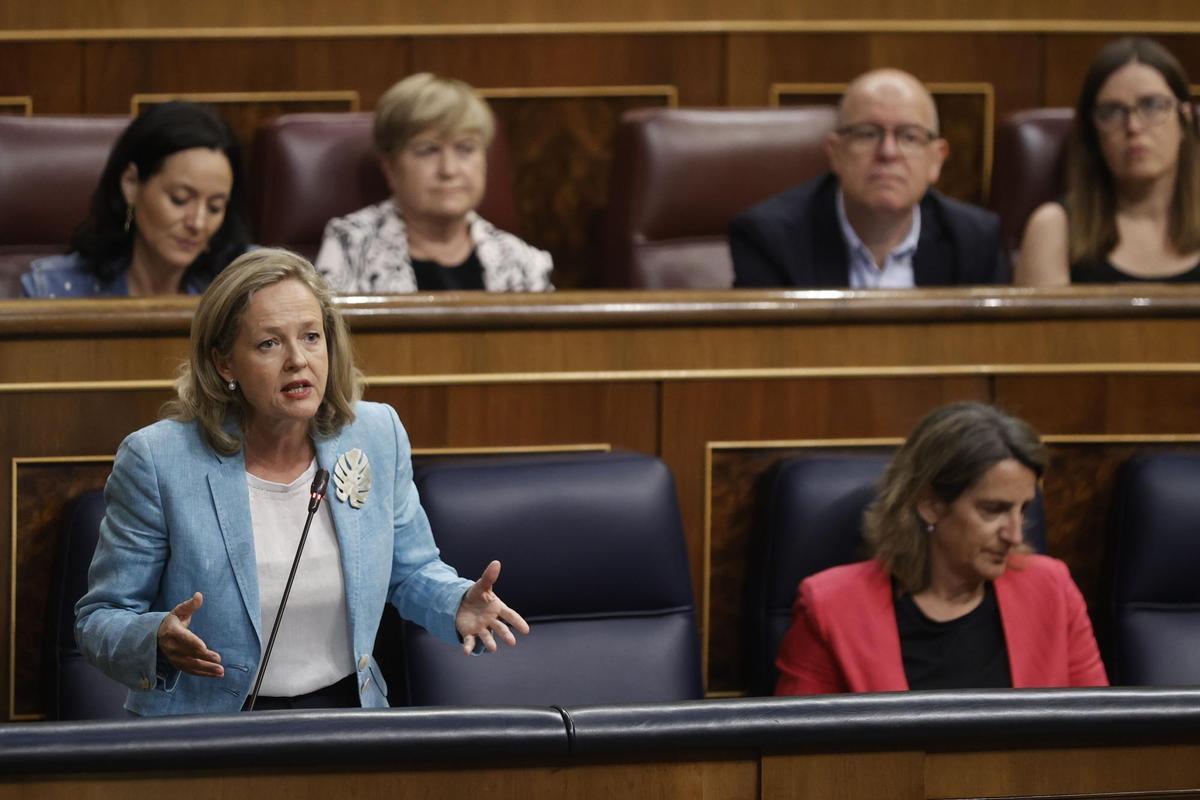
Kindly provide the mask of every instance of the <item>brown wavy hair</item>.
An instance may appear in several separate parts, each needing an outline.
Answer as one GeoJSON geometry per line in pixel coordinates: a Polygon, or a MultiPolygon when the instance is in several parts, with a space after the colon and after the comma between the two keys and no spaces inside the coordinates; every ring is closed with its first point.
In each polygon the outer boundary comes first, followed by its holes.
{"type": "Polygon", "coordinates": [[[331,289],[306,259],[288,250],[265,248],[245,253],[221,272],[201,298],[191,327],[190,360],[182,365],[175,383],[176,398],[163,407],[164,418],[198,422],[203,438],[216,452],[229,456],[241,449],[241,425],[248,407],[241,390],[230,391],[214,364],[214,354],[228,357],[237,337],[244,312],[254,292],[288,279],[299,280],[313,293],[321,309],[329,362],[327,382],[321,405],[309,425],[313,438],[329,437],[354,420],[354,406],[362,395],[362,374],[356,366],[349,331],[339,311],[333,306],[331,289]]]}
{"type": "Polygon", "coordinates": [[[1197,147],[1200,142],[1200,128],[1192,109],[1189,80],[1179,60],[1160,44],[1148,38],[1126,37],[1111,42],[1100,50],[1089,67],[1082,85],[1069,138],[1066,201],[1070,216],[1069,235],[1069,263],[1103,260],[1118,244],[1116,221],[1117,196],[1114,178],[1104,158],[1093,117],[1097,97],[1103,85],[1112,74],[1130,63],[1145,64],[1161,74],[1178,103],[1177,118],[1183,130],[1167,234],[1177,252],[1185,253],[1200,249],[1200,167],[1197,163],[1197,147]]]}
{"type": "Polygon", "coordinates": [[[904,592],[917,593],[929,586],[929,537],[926,523],[918,516],[917,504],[931,493],[946,504],[952,503],[994,465],[1006,459],[1015,459],[1041,477],[1047,464],[1047,452],[1037,432],[1025,422],[988,405],[975,402],[958,402],[937,408],[918,423],[886,469],[877,496],[864,514],[864,535],[872,556],[895,578],[904,592]]]}

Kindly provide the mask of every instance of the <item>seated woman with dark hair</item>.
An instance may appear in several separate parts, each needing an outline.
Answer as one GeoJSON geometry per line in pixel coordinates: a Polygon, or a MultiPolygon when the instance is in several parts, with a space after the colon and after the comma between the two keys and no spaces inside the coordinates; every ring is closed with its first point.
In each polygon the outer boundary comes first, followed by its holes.
{"type": "Polygon", "coordinates": [[[1030,553],[1023,544],[1024,511],[1033,499],[1048,456],[1037,434],[1024,422],[980,403],[956,403],[934,410],[919,423],[886,470],[877,498],[863,517],[872,560],[828,569],[801,581],[792,624],[779,650],[777,695],[959,688],[1100,686],[1108,684],[1082,597],[1062,561],[1030,553]]]}
{"type": "Polygon", "coordinates": [[[1125,38],[1110,43],[1099,52],[1085,75],[1068,144],[1068,186],[1064,202],[1047,203],[1036,210],[1026,226],[1015,276],[1017,285],[1038,286],[1137,281],[1200,282],[1200,166],[1197,162],[1200,131],[1192,105],[1190,82],[1178,60],[1162,46],[1146,38],[1125,38]]]}
{"type": "Polygon", "coordinates": [[[484,100],[466,83],[421,72],[396,83],[379,98],[375,114],[374,139],[392,198],[328,222],[315,265],[335,291],[345,293],[402,293],[433,290],[550,291],[551,255],[496,227],[475,213],[486,191],[487,149],[494,135],[494,116],[484,100]]]}
{"type": "Polygon", "coordinates": [[[41,298],[107,295],[134,296],[203,292],[218,273],[246,250],[249,237],[239,147],[230,128],[213,109],[187,102],[171,102],[154,106],[132,121],[115,143],[91,200],[89,215],[73,235],[70,254],[37,259],[21,280],[24,295],[41,298]]]}

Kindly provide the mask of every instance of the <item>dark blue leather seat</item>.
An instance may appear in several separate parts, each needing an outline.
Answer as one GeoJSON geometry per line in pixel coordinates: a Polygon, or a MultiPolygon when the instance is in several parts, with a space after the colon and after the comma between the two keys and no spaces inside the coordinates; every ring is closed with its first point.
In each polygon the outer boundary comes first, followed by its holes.
{"type": "Polygon", "coordinates": [[[1111,656],[1114,683],[1134,685],[1200,685],[1200,453],[1170,453],[1135,457],[1121,467],[1118,477],[1112,519],[1113,535],[1113,636],[1111,656]]]}
{"type": "Polygon", "coordinates": [[[473,580],[493,558],[504,565],[496,591],[526,618],[534,630],[514,648],[501,646],[500,652],[470,659],[411,624],[403,627],[407,687],[392,687],[393,703],[399,690],[411,705],[552,705],[683,700],[703,696],[691,581],[672,475],[659,459],[633,453],[588,453],[424,464],[417,469],[416,482],[444,560],[473,580]]]}
{"type": "MultiPolygon", "coordinates": [[[[775,656],[792,619],[792,609],[800,580],[830,567],[862,560],[868,556],[863,550],[861,522],[863,512],[875,496],[876,488],[891,457],[883,454],[810,455],[781,461],[765,475],[760,485],[754,550],[750,567],[746,667],[750,694],[772,694],[776,679],[775,656]]],[[[1040,494],[1026,516],[1026,541],[1035,551],[1045,551],[1044,518],[1040,494]]]]}
{"type": "Polygon", "coordinates": [[[51,600],[47,638],[47,713],[50,718],[64,720],[119,718],[127,716],[123,706],[128,690],[85,661],[76,644],[74,634],[74,604],[86,592],[88,571],[99,534],[99,527],[106,511],[102,492],[94,491],[82,494],[74,504],[62,542],[51,600]]]}

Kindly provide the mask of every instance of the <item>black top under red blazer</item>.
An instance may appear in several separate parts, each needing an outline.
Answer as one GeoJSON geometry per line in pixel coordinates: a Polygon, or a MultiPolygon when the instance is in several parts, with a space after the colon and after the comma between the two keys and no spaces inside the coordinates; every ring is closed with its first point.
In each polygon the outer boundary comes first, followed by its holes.
{"type": "MultiPolygon", "coordinates": [[[[836,210],[837,177],[829,174],[774,196],[739,215],[730,226],[729,239],[735,274],[734,287],[849,287],[849,257],[836,210]]],[[[1010,283],[1011,277],[1009,262],[1002,240],[999,218],[989,211],[951,199],[931,189],[921,199],[921,231],[912,264],[916,286],[938,286],[1010,283]]]]}

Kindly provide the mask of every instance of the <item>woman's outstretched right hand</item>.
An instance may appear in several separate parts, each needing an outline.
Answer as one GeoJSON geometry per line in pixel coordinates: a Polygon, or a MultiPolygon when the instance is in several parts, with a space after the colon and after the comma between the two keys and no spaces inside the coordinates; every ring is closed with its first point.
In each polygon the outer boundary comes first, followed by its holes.
{"type": "Polygon", "coordinates": [[[185,673],[205,677],[223,677],[224,672],[219,654],[209,649],[201,639],[189,630],[192,617],[203,604],[203,595],[197,591],[192,597],[176,606],[161,622],[157,632],[158,649],[173,667],[185,673]]]}

